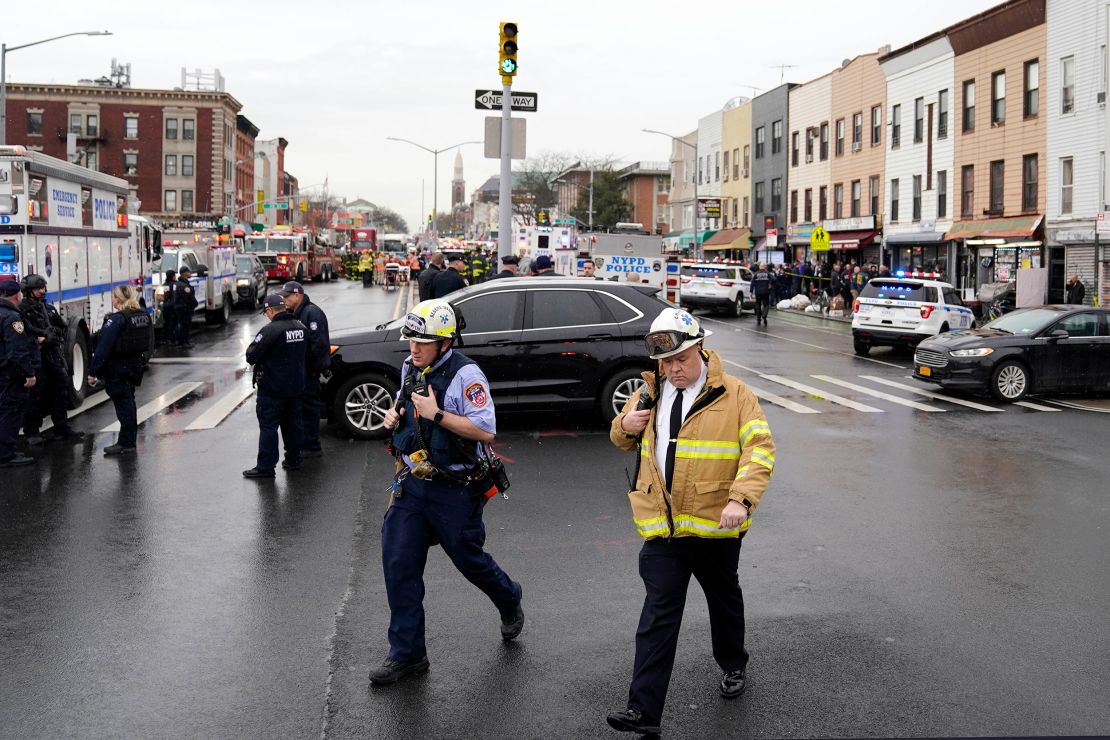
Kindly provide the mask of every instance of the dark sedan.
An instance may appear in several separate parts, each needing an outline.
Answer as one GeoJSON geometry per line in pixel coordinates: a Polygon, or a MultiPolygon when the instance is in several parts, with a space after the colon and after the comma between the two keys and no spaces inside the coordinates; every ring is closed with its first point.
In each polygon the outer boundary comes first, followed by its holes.
{"type": "MultiPolygon", "coordinates": [[[[512,278],[483,283],[451,294],[447,299],[459,308],[465,322],[460,350],[479,364],[486,375],[498,409],[595,409],[609,422],[641,383],[640,373],[651,368],[642,341],[656,315],[670,305],[654,297],[659,289],[650,285],[569,278],[512,278]]],[[[383,438],[387,433],[381,423],[400,386],[400,366],[408,354],[408,344],[400,338],[401,319],[371,329],[332,333],[333,353],[330,374],[323,388],[325,406],[331,419],[351,435],[363,439],[383,438]]]]}
{"type": "Polygon", "coordinates": [[[914,377],[947,388],[991,393],[1002,402],[1016,402],[1031,393],[1073,393],[1110,391],[1110,310],[1073,305],[1051,305],[1013,311],[978,329],[947,333],[922,341],[916,349],[914,377]]]}
{"type": "Polygon", "coordinates": [[[256,255],[236,255],[236,282],[237,304],[251,308],[255,308],[268,296],[268,284],[266,271],[256,255]]]}

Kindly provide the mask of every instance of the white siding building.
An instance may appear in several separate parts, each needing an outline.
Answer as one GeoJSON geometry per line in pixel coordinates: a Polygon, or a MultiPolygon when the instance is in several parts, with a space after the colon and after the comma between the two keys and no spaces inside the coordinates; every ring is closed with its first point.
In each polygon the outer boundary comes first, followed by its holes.
{"type": "MultiPolygon", "coordinates": [[[[1048,118],[1047,165],[1047,220],[1046,237],[1050,260],[1064,259],[1064,275],[1078,274],[1085,285],[1087,303],[1101,296],[1103,306],[1110,300],[1110,248],[1101,246],[1102,254],[1095,254],[1095,216],[1106,209],[1107,197],[1106,153],[1110,128],[1107,124],[1107,5],[1099,0],[1047,0],[1047,90],[1042,99],[1048,118]]],[[[1050,286],[1050,300],[1062,299],[1058,284],[1050,286]]]]}
{"type": "Polygon", "coordinates": [[[787,155],[789,191],[786,211],[788,243],[793,246],[808,246],[811,228],[799,228],[800,224],[813,225],[834,217],[831,182],[831,164],[834,144],[832,126],[832,72],[789,90],[789,130],[784,143],[787,155]]]}
{"type": "MultiPolygon", "coordinates": [[[[697,153],[699,165],[698,198],[721,198],[722,160],[722,126],[723,110],[718,110],[699,119],[697,137],[697,153]]],[[[721,219],[707,219],[700,222],[700,228],[714,230],[720,228],[721,219]]]]}

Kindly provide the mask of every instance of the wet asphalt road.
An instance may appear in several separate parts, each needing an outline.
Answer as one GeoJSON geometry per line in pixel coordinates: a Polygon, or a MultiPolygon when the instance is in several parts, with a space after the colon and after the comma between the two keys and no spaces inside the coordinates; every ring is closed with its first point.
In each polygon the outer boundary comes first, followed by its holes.
{"type": "MultiPolygon", "coordinates": [[[[211,411],[247,385],[239,357],[262,317],[239,312],[231,326],[202,332],[189,361],[157,363],[139,392],[140,406],[174,389],[188,391],[141,426],[138,459],[105,460],[99,451],[112,441],[110,405],[97,406],[73,419],[90,436],[82,445],[46,447],[36,468],[8,475],[0,497],[0,737],[613,737],[603,715],[624,705],[642,589],[635,567],[639,541],[629,522],[624,468],[632,464],[590,416],[501,414],[498,450],[510,464],[510,500],[493,500],[486,510],[489,550],[524,589],[528,626],[515,645],[500,642],[496,610],[434,550],[426,570],[430,674],[384,690],[368,690],[366,673],[384,657],[386,613],[378,537],[391,461],[378,443],[357,443],[325,431],[326,458],[266,484],[242,480],[239,471],[253,464],[256,431],[251,400],[225,416],[211,411]]],[[[744,543],[740,576],[747,600],[750,689],[735,703],[718,698],[704,598],[692,588],[663,729],[672,737],[1099,734],[1110,731],[1108,640],[1105,625],[1110,599],[1104,415],[1045,404],[988,411],[913,394],[908,356],[876,352],[872,361],[854,358],[844,325],[773,315],[770,329],[756,329],[751,317],[708,321],[711,347],[760,392],[779,448],[776,475],[744,543]]],[[[379,322],[398,311],[397,297],[343,283],[309,286],[336,328],[379,322]]]]}

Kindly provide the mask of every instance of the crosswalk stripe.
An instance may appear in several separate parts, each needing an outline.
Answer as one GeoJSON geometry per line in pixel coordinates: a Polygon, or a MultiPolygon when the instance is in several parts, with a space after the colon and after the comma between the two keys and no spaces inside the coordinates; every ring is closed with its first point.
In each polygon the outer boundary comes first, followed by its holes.
{"type": "Polygon", "coordinates": [[[843,387],[868,395],[885,400],[889,402],[927,412],[942,412],[946,410],[918,402],[907,400],[884,392],[828,376],[815,374],[810,376],[818,380],[843,387]]]}
{"type": "MultiPolygon", "coordinates": [[[[201,381],[179,383],[168,391],[149,402],[137,408],[137,422],[141,424],[163,409],[171,405],[202,385],[201,381]]],[[[101,432],[118,432],[120,428],[119,422],[117,421],[104,428],[101,432]]]]}
{"type": "Polygon", "coordinates": [[[1018,401],[1013,404],[1019,406],[1039,411],[1056,412],[1062,411],[1060,408],[1055,408],[1034,403],[1025,401],[1018,401]]]}
{"type": "Polygon", "coordinates": [[[215,403],[185,428],[189,431],[211,429],[217,426],[240,405],[254,394],[255,389],[248,384],[242,383],[223,396],[215,403]]]}
{"type": "Polygon", "coordinates": [[[207,356],[205,357],[156,357],[149,360],[149,364],[247,364],[244,356],[207,356]]]}
{"type": "Polygon", "coordinates": [[[764,390],[754,387],[746,382],[747,387],[759,398],[783,407],[791,411],[804,414],[819,414],[821,412],[764,390]]]}
{"type": "MultiPolygon", "coordinates": [[[[107,394],[103,391],[99,391],[86,397],[78,407],[67,412],[67,417],[71,419],[80,414],[91,409],[108,400],[107,394]]],[[[48,418],[42,426],[40,431],[45,431],[53,427],[53,420],[48,418]]]]}
{"type": "Polygon", "coordinates": [[[771,381],[809,394],[865,413],[883,413],[883,410],[842,397],[805,384],[775,375],[760,374],[761,377],[771,381]]]}
{"type": "Polygon", "coordinates": [[[1003,409],[962,399],[900,383],[876,376],[860,375],[861,378],[877,383],[909,391],[919,395],[986,412],[999,412],[1003,409]]]}

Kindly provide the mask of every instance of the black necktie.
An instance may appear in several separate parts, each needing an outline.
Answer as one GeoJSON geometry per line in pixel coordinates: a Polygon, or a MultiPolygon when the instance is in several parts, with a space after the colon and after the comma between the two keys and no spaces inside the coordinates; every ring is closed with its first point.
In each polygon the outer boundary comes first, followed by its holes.
{"type": "Polygon", "coordinates": [[[673,477],[677,444],[677,440],[683,420],[683,397],[683,388],[677,388],[675,397],[672,402],[670,417],[670,433],[665,464],[665,474],[667,489],[671,489],[673,477]]]}

